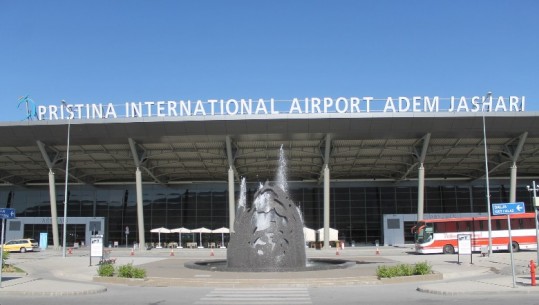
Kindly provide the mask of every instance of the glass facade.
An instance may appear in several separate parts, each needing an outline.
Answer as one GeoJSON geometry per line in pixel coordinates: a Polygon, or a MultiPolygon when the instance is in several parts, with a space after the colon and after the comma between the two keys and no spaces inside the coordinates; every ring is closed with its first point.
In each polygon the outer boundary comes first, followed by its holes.
{"type": "MultiPolygon", "coordinates": [[[[332,184],[330,199],[330,227],[339,229],[339,238],[357,244],[371,244],[378,240],[383,242],[382,221],[383,214],[417,214],[417,186],[356,186],[332,184]]],[[[158,235],[149,231],[153,228],[164,227],[171,229],[181,227],[192,229],[202,227],[213,229],[228,226],[228,193],[226,184],[203,184],[184,186],[171,186],[143,185],[144,220],[147,243],[157,243],[158,235]]],[[[125,227],[130,227],[127,243],[131,244],[138,239],[136,205],[136,191],[134,185],[100,186],[85,186],[75,185],[69,188],[67,217],[104,217],[106,220],[104,236],[106,241],[117,241],[121,245],[126,244],[125,227]]],[[[486,212],[486,199],[484,187],[446,185],[434,186],[425,187],[425,213],[451,213],[486,212]]],[[[15,208],[18,217],[51,217],[48,186],[26,188],[14,187],[10,189],[5,188],[0,191],[0,207],[15,208]]],[[[314,229],[323,228],[323,188],[318,185],[310,186],[290,187],[291,198],[299,206],[304,218],[305,226],[314,229]]],[[[491,187],[491,203],[509,202],[509,190],[504,185],[491,187]]],[[[47,231],[51,237],[50,225],[36,224],[24,229],[27,237],[39,239],[39,232],[47,231]]],[[[516,200],[525,202],[527,211],[533,211],[531,193],[524,187],[518,187],[516,200]]],[[[68,244],[76,239],[84,228],[68,226],[68,244]]],[[[203,242],[221,243],[221,234],[203,234],[203,242]]],[[[57,206],[58,216],[63,217],[63,191],[58,189],[57,206]]],[[[161,234],[161,242],[178,242],[178,234],[161,234]]],[[[182,234],[182,242],[198,241],[198,236],[191,234],[182,234]]],[[[248,200],[252,200],[256,187],[254,183],[247,193],[248,200]]],[[[62,231],[61,224],[59,229],[61,237],[62,231]]]]}

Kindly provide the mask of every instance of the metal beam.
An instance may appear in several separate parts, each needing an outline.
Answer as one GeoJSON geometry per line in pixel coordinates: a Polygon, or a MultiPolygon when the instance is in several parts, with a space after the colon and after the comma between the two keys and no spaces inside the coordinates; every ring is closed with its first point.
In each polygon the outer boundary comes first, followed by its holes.
{"type": "Polygon", "coordinates": [[[323,182],[324,180],[324,175],[326,171],[326,168],[330,169],[329,168],[332,149],[331,150],[332,143],[331,134],[326,134],[325,140],[324,151],[324,152],[322,156],[324,162],[319,175],[318,182],[319,184],[323,182]]]}
{"type": "Polygon", "coordinates": [[[17,176],[5,171],[1,170],[0,171],[0,181],[4,181],[6,183],[16,185],[22,185],[26,182],[24,178],[17,176]]]}
{"type": "Polygon", "coordinates": [[[522,151],[524,145],[527,139],[528,133],[529,132],[525,132],[519,137],[519,141],[516,147],[512,153],[512,159],[513,163],[516,163],[518,160],[522,151]]]}
{"type": "Polygon", "coordinates": [[[431,133],[428,133],[420,139],[416,144],[414,147],[415,152],[411,155],[416,158],[416,162],[413,163],[409,166],[404,174],[397,180],[405,180],[407,177],[418,165],[423,164],[426,157],[427,151],[430,143],[431,133]],[[422,147],[420,152],[417,151],[417,148],[420,142],[422,142],[422,147]]]}
{"type": "MultiPolygon", "coordinates": [[[[518,161],[524,145],[527,139],[528,132],[524,132],[517,138],[513,139],[510,143],[518,139],[519,141],[516,147],[513,150],[510,145],[506,145],[506,150],[492,158],[497,158],[499,162],[493,167],[489,167],[489,174],[493,173],[499,168],[504,165],[510,162],[514,164],[518,161]],[[506,161],[502,161],[504,158],[506,161]],[[508,156],[509,160],[507,160],[508,156]],[[502,158],[503,155],[503,159],[502,158]]],[[[485,177],[485,173],[482,175],[472,180],[474,181],[482,179],[485,177]]]]}
{"type": "Polygon", "coordinates": [[[128,138],[129,145],[132,153],[134,163],[136,168],[141,168],[157,183],[164,185],[166,185],[166,183],[157,177],[157,175],[144,164],[147,162],[146,151],[131,138],[128,138]]]}
{"type": "Polygon", "coordinates": [[[55,168],[55,166],[63,162],[63,158],[60,153],[39,140],[36,141],[36,142],[39,149],[45,162],[46,162],[48,168],[51,169],[55,168]]]}
{"type": "Polygon", "coordinates": [[[232,139],[228,134],[226,137],[226,151],[229,168],[233,169],[234,176],[234,178],[238,183],[240,180],[239,174],[235,165],[235,162],[236,150],[233,149],[233,144],[232,139]]]}
{"type": "MultiPolygon", "coordinates": [[[[37,139],[36,143],[49,170],[57,169],[63,171],[65,174],[65,166],[62,166],[65,164],[66,160],[59,151],[47,145],[41,141],[37,139]]],[[[69,177],[75,180],[79,183],[86,184],[91,184],[94,182],[87,178],[81,178],[78,176],[85,176],[85,174],[73,167],[68,173],[69,177]]],[[[70,162],[73,163],[73,161],[70,162]]]]}

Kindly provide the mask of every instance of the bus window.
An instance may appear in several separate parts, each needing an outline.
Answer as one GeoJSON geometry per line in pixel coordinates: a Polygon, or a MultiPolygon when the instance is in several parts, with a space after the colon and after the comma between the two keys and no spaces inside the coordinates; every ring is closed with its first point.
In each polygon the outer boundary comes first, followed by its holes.
{"type": "Polygon", "coordinates": [[[432,224],[428,224],[418,227],[415,233],[415,242],[418,243],[423,243],[432,239],[432,230],[433,232],[432,224]]]}
{"type": "Polygon", "coordinates": [[[457,232],[457,222],[453,221],[450,221],[446,223],[446,232],[457,232]]]}
{"type": "Polygon", "coordinates": [[[483,231],[483,227],[484,223],[486,226],[486,222],[478,220],[474,220],[473,225],[474,232],[475,231],[483,231]]]}
{"type": "Polygon", "coordinates": [[[433,236],[433,228],[432,224],[428,224],[425,228],[425,231],[424,240],[427,241],[427,242],[432,240],[433,236]]]}
{"type": "Polygon", "coordinates": [[[526,229],[534,229],[536,228],[535,221],[533,218],[525,218],[520,220],[522,220],[522,223],[521,228],[526,229]]]}
{"type": "Polygon", "coordinates": [[[511,219],[511,228],[512,230],[521,229],[523,228],[522,223],[522,219],[511,219]]]}
{"type": "Polygon", "coordinates": [[[493,230],[506,230],[508,229],[507,222],[506,220],[496,219],[494,225],[495,223],[493,230]]]}
{"type": "Polygon", "coordinates": [[[443,233],[447,232],[446,227],[444,222],[436,222],[438,223],[434,223],[434,228],[436,233],[443,233]]]}
{"type": "Polygon", "coordinates": [[[458,228],[458,232],[464,232],[471,231],[471,221],[460,221],[458,222],[457,223],[458,228]]]}

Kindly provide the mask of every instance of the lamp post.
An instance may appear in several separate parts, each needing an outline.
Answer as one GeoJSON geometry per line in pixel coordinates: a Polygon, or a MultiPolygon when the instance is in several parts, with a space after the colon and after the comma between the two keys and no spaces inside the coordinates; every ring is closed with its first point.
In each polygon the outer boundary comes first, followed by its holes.
{"type": "MultiPolygon", "coordinates": [[[[69,110],[68,115],[68,121],[67,140],[66,157],[65,180],[64,203],[63,229],[63,236],[62,257],[65,258],[66,256],[66,241],[67,219],[67,203],[68,191],[69,163],[70,141],[70,137],[71,115],[69,110]]],[[[67,113],[68,107],[66,102],[62,99],[62,105],[67,113]]]]}
{"type": "Polygon", "coordinates": [[[535,213],[536,236],[537,254],[537,258],[536,263],[539,262],[539,229],[538,212],[538,208],[539,208],[537,199],[537,192],[538,190],[536,186],[536,182],[534,180],[532,186],[534,187],[530,189],[529,184],[527,187],[528,191],[534,192],[533,193],[533,205],[535,213]]]}
{"type": "Polygon", "coordinates": [[[488,256],[492,255],[492,235],[491,214],[490,191],[489,182],[489,173],[488,160],[486,135],[485,112],[485,107],[484,103],[492,96],[492,92],[488,92],[482,104],[482,113],[483,135],[484,149],[485,167],[486,189],[487,208],[488,228],[488,256]]]}

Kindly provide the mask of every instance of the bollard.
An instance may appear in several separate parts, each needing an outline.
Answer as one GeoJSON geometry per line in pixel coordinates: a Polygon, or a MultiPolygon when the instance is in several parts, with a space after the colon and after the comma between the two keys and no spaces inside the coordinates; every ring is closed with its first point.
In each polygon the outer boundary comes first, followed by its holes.
{"type": "Polygon", "coordinates": [[[531,286],[536,286],[536,265],[534,261],[535,260],[530,260],[529,268],[530,268],[531,286]]]}

